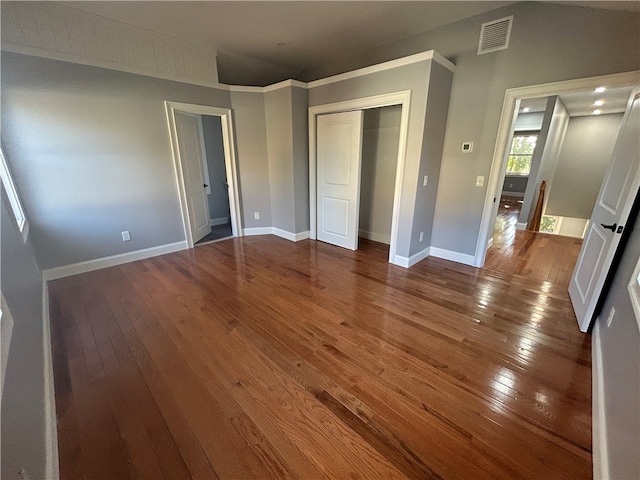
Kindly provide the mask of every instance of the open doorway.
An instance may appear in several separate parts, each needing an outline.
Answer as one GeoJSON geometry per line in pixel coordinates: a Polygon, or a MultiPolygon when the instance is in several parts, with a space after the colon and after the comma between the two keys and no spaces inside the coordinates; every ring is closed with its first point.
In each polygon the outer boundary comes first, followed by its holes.
{"type": "Polygon", "coordinates": [[[241,229],[233,130],[230,109],[172,102],[165,102],[177,183],[180,198],[185,236],[189,249],[199,242],[214,241],[211,234],[215,232],[216,239],[240,236],[241,229]]]}

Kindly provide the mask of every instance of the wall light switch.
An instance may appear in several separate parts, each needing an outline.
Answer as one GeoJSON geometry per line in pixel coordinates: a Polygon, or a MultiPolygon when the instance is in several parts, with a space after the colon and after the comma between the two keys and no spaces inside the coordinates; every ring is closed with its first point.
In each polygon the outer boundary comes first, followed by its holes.
{"type": "Polygon", "coordinates": [[[424,232],[420,232],[419,237],[419,241],[422,242],[424,238],[424,232]]]}
{"type": "Polygon", "coordinates": [[[476,186],[481,187],[484,185],[484,176],[477,176],[476,182],[476,186]]]}
{"type": "Polygon", "coordinates": [[[123,242],[129,241],[131,240],[130,233],[129,231],[124,231],[122,232],[121,233],[123,242]]]}
{"type": "Polygon", "coordinates": [[[461,151],[467,153],[472,151],[473,149],[473,142],[463,142],[462,145],[461,151]]]}
{"type": "Polygon", "coordinates": [[[260,217],[260,216],[259,212],[254,212],[254,219],[258,220],[260,217]]]}
{"type": "Polygon", "coordinates": [[[423,186],[427,186],[428,182],[428,175],[425,175],[423,181],[423,186]]]}

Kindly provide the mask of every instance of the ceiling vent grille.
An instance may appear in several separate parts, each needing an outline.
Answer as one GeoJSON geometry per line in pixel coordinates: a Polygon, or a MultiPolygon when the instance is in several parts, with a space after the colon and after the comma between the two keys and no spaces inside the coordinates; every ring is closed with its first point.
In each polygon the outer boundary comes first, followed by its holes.
{"type": "Polygon", "coordinates": [[[509,48],[508,47],[513,20],[513,16],[510,16],[482,24],[480,37],[477,54],[479,55],[493,52],[509,48]]]}

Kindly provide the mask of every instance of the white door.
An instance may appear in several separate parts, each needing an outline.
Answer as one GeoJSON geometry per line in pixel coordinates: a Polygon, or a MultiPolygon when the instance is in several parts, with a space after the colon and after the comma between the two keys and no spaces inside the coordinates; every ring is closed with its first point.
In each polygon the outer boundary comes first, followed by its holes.
{"type": "Polygon", "coordinates": [[[586,332],[590,326],[599,297],[626,222],[640,183],[640,143],[637,136],[640,131],[640,94],[635,96],[632,107],[627,110],[613,151],[612,160],[609,166],[590,219],[585,237],[569,287],[569,292],[580,330],[586,332]]]}
{"type": "Polygon", "coordinates": [[[357,249],[358,239],[360,173],[363,127],[363,111],[354,111],[334,114],[319,115],[317,124],[317,239],[338,246],[353,250],[357,249]]]}
{"type": "Polygon", "coordinates": [[[190,227],[193,243],[197,242],[211,232],[209,221],[208,203],[204,167],[203,142],[201,132],[200,117],[183,113],[175,112],[175,118],[180,160],[185,188],[190,227]]]}

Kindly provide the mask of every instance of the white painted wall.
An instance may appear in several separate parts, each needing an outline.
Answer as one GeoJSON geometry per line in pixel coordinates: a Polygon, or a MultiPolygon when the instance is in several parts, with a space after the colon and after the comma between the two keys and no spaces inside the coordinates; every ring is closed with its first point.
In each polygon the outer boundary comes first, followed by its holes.
{"type": "Polygon", "coordinates": [[[541,129],[544,116],[544,112],[532,112],[530,113],[519,113],[516,119],[514,130],[517,131],[538,131],[541,129]]]}
{"type": "Polygon", "coordinates": [[[397,159],[400,132],[401,106],[393,106],[380,108],[364,110],[363,148],[362,155],[360,199],[360,219],[359,230],[361,236],[379,242],[389,244],[390,240],[397,159]]]}

